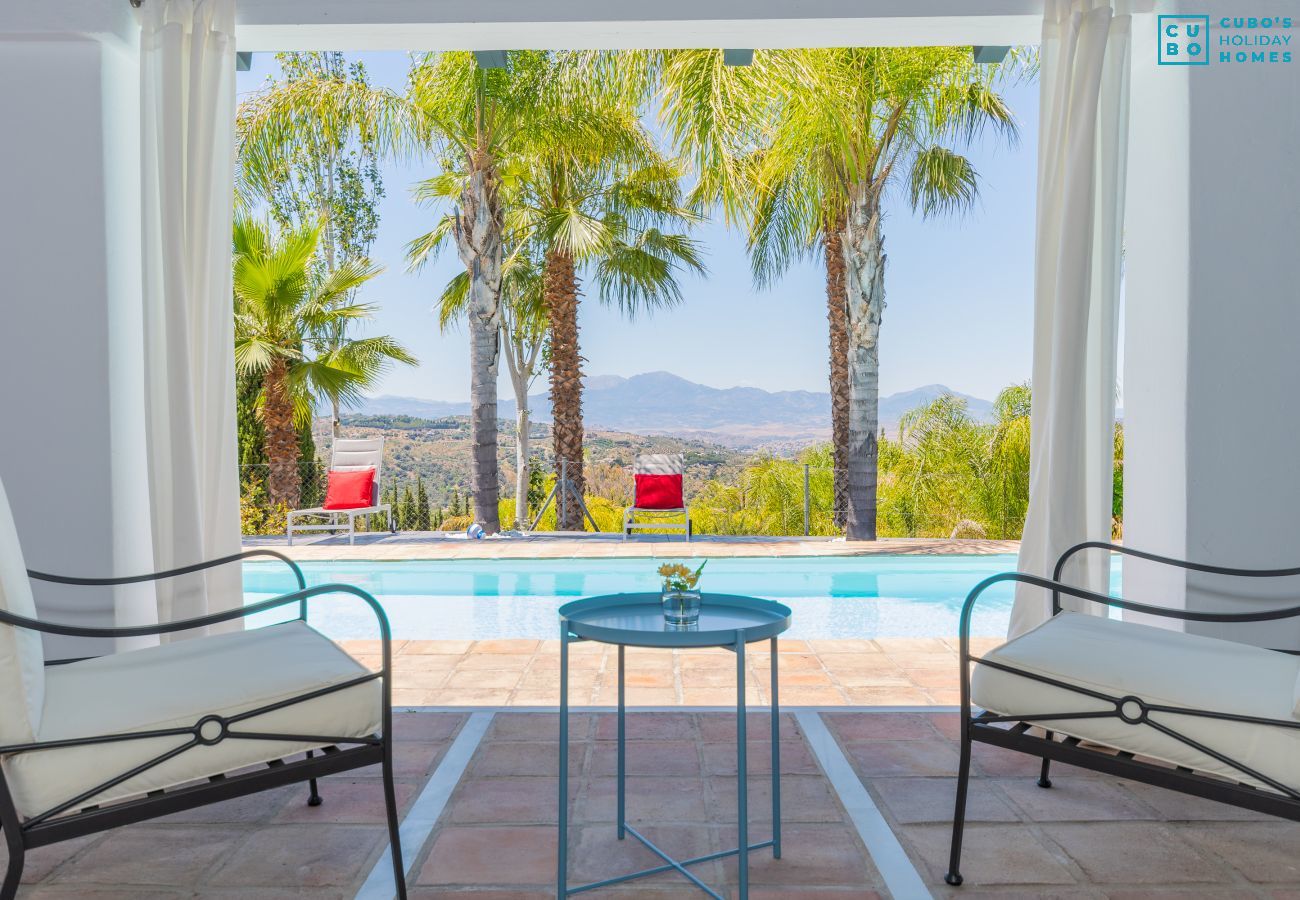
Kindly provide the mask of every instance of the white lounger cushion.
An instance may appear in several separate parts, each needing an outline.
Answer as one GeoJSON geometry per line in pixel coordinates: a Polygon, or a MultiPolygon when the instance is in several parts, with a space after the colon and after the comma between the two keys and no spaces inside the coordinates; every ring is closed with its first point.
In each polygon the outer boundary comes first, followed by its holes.
{"type": "MultiPolygon", "coordinates": [[[[368,671],[332,642],[302,622],[296,621],[257,629],[177,642],[46,669],[45,709],[37,739],[43,741],[195,725],[205,715],[230,715],[358,677],[368,671]]],[[[3,762],[19,813],[27,817],[44,812],[189,740],[188,734],[9,755],[3,762]]],[[[359,738],[380,731],[381,683],[374,680],[236,723],[231,730],[359,738]]],[[[322,744],[244,740],[229,737],[212,746],[196,746],[78,806],[101,804],[283,757],[322,744]]]]}
{"type": "MultiPolygon", "coordinates": [[[[1299,657],[1247,645],[1165,629],[1066,612],[985,655],[987,659],[1117,697],[1131,695],[1159,704],[1294,721],[1295,687],[1300,670],[1299,657]]],[[[1265,787],[1231,767],[1143,724],[1131,725],[1113,718],[1050,721],[1035,715],[1113,709],[1112,703],[978,664],[972,675],[972,703],[999,714],[1015,715],[1058,732],[1155,759],[1265,787]]],[[[1153,712],[1150,718],[1291,788],[1300,788],[1300,729],[1153,712]]]]}

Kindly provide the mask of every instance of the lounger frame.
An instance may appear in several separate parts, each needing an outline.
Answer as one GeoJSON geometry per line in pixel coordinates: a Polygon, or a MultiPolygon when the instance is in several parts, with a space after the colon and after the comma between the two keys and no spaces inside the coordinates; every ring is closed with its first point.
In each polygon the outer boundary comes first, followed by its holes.
{"type": "Polygon", "coordinates": [[[1115,696],[972,655],[969,647],[973,607],[987,588],[1002,582],[1019,582],[1052,591],[1052,615],[1062,612],[1061,595],[1134,612],[1178,620],[1217,623],[1265,622],[1300,617],[1300,606],[1249,612],[1200,612],[1153,606],[1087,591],[1061,582],[1065,564],[1076,554],[1088,549],[1103,550],[1183,569],[1221,576],[1252,578],[1300,577],[1300,568],[1262,570],[1230,568],[1178,560],[1104,542],[1083,542],[1068,549],[1058,560],[1051,579],[1015,572],[997,574],[979,583],[966,598],[960,618],[960,755],[950,860],[945,882],[954,886],[961,884],[960,864],[973,742],[984,743],[1032,755],[1043,760],[1037,785],[1050,789],[1050,764],[1052,760],[1300,822],[1300,789],[1284,784],[1149,717],[1152,711],[1300,730],[1300,720],[1279,720],[1148,702],[1137,696],[1115,696]],[[1128,751],[1113,751],[1035,726],[1032,722],[1080,720],[1090,718],[1115,718],[1135,728],[1150,727],[1216,760],[1271,790],[1181,767],[1145,760],[1128,751]],[[1112,710],[1064,711],[1027,718],[972,710],[970,682],[972,665],[983,665],[1114,705],[1112,710]]]}
{"type": "MultiPolygon", "coordinates": [[[[299,620],[306,621],[309,600],[322,595],[351,594],[367,604],[376,616],[382,643],[382,669],[231,716],[204,715],[191,726],[0,746],[0,756],[55,748],[92,745],[149,738],[190,736],[190,740],[53,808],[23,819],[16,809],[4,772],[0,768],[0,825],[8,850],[8,864],[0,891],[0,900],[16,897],[26,850],[306,780],[310,787],[308,805],[321,805],[317,778],[378,764],[381,768],[388,829],[397,897],[406,897],[393,774],[390,628],[384,611],[374,596],[350,584],[324,584],[308,588],[300,567],[286,556],[272,550],[256,549],[214,560],[154,574],[113,578],[79,578],[27,570],[31,579],[68,585],[109,586],[157,581],[259,556],[279,558],[292,569],[299,588],[293,592],[233,610],[185,620],[140,627],[98,628],[53,624],[0,611],[0,623],[44,633],[87,638],[117,638],[169,634],[232,621],[297,603],[299,620]],[[209,779],[102,806],[86,806],[100,793],[194,747],[238,739],[318,744],[322,752],[307,751],[303,759],[274,759],[256,771],[213,775],[209,779]],[[239,731],[239,721],[375,680],[381,680],[381,733],[360,738],[239,731]]],[[[58,660],[46,664],[57,665],[76,661],[58,660]]]]}

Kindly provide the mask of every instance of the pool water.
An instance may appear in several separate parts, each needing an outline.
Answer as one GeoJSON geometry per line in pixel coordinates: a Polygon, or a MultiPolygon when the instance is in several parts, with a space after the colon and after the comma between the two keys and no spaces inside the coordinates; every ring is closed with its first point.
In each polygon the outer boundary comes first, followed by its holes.
{"type": "MultiPolygon", "coordinates": [[[[380,599],[388,615],[395,639],[556,638],[558,629],[556,609],[573,598],[610,593],[659,590],[656,559],[550,559],[546,560],[497,560],[301,562],[308,585],[342,582],[359,586],[380,599]]],[[[971,588],[987,576],[1015,569],[1016,556],[1008,555],[877,556],[850,558],[801,557],[717,558],[709,560],[701,583],[704,590],[776,599],[790,606],[794,614],[789,637],[813,639],[956,636],[961,605],[971,588]]],[[[322,597],[313,599],[308,620],[335,640],[377,637],[373,614],[357,597],[322,597]]],[[[293,590],[297,583],[284,563],[258,561],[244,565],[244,591],[248,604],[293,590]]],[[[1014,590],[1011,584],[998,584],[985,593],[973,616],[972,634],[997,637],[1006,633],[1014,590]]],[[[1111,572],[1111,593],[1120,591],[1120,566],[1117,558],[1111,572]]],[[[285,618],[279,612],[250,618],[250,626],[285,618]]]]}

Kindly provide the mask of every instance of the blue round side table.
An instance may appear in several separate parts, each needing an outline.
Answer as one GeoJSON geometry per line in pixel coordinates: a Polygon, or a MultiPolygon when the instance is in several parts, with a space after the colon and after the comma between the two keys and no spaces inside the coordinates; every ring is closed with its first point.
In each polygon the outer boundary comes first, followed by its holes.
{"type": "Polygon", "coordinates": [[[734,595],[705,593],[702,597],[699,624],[686,629],[665,624],[659,593],[630,593],[592,597],[570,602],[560,608],[559,826],[557,892],[559,898],[674,869],[711,897],[722,900],[721,896],[687,869],[693,864],[738,855],[739,898],[748,898],[748,852],[771,847],[775,858],[781,857],[778,668],[776,636],[789,629],[792,613],[788,606],[769,600],[734,595]],[[736,653],[737,776],[738,848],[679,861],[671,857],[625,821],[625,650],[628,646],[663,648],[724,648],[736,653]],[[628,832],[664,861],[661,866],[572,887],[568,883],[568,747],[569,741],[568,644],[587,640],[618,646],[617,763],[617,836],[621,841],[628,832]],[[772,839],[752,844],[748,843],[747,750],[745,690],[745,645],[764,640],[770,640],[772,797],[772,839]]]}

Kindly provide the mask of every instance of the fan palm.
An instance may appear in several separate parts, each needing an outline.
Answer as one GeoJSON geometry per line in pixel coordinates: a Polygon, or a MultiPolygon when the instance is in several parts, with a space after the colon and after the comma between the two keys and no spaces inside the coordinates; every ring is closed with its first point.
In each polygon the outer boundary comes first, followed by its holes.
{"type": "Polygon", "coordinates": [[[241,217],[235,222],[234,237],[235,370],[242,376],[260,378],[262,386],[258,402],[264,426],[266,458],[269,466],[268,491],[271,501],[297,507],[300,497],[298,428],[311,420],[315,401],[336,395],[350,401],[358,398],[391,361],[413,364],[415,360],[392,338],[385,336],[353,339],[325,348],[321,336],[337,334],[340,324],[371,318],[374,307],[350,300],[354,291],[382,270],[367,260],[349,260],[327,275],[311,268],[321,232],[315,226],[276,233],[266,224],[241,217]]]}
{"type": "Polygon", "coordinates": [[[820,252],[826,262],[837,508],[842,505],[849,539],[875,538],[878,410],[878,343],[884,300],[883,196],[892,185],[901,186],[914,209],[927,216],[967,209],[977,196],[977,173],[969,160],[954,149],[991,127],[1008,140],[1017,135],[1012,113],[994,88],[1003,68],[975,65],[968,48],[853,48],[757,52],[752,67],[727,68],[717,51],[679,51],[663,56],[664,118],[674,138],[689,152],[700,172],[696,201],[721,204],[730,218],[745,219],[756,282],[769,285],[798,257],[820,252]]]}

